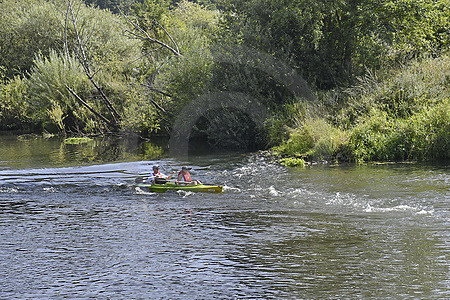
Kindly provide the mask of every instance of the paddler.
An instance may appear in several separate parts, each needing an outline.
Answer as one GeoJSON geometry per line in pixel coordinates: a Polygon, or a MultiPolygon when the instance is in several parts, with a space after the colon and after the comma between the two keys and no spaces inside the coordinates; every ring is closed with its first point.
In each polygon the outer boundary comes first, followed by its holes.
{"type": "Polygon", "coordinates": [[[156,165],[152,167],[153,171],[148,180],[149,181],[154,184],[164,184],[168,181],[167,180],[171,179],[176,172],[175,170],[171,175],[167,176],[164,174],[160,172],[160,166],[156,166],[156,165]]]}
{"type": "Polygon", "coordinates": [[[182,167],[181,171],[178,174],[176,184],[183,185],[198,185],[202,183],[198,180],[193,180],[189,171],[191,168],[186,167],[182,167]]]}

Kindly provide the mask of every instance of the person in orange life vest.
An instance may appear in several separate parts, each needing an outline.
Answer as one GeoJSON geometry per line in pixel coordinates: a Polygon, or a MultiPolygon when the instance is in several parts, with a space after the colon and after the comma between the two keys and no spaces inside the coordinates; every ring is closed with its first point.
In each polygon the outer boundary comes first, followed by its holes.
{"type": "Polygon", "coordinates": [[[161,184],[167,183],[166,182],[166,181],[172,178],[175,173],[175,170],[171,175],[167,176],[159,171],[160,170],[160,166],[153,166],[153,171],[151,175],[148,180],[152,183],[161,184]]]}
{"type": "Polygon", "coordinates": [[[182,167],[182,170],[178,173],[177,184],[192,185],[196,185],[201,184],[201,182],[197,180],[193,180],[189,171],[192,168],[182,167]]]}

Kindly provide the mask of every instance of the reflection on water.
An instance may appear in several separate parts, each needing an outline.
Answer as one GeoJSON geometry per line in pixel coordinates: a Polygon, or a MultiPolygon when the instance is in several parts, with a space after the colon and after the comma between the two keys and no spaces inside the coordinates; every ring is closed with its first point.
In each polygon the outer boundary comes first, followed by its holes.
{"type": "Polygon", "coordinates": [[[187,161],[155,158],[155,146],[142,146],[138,143],[118,141],[110,151],[107,143],[90,145],[85,148],[63,149],[59,162],[50,153],[61,151],[60,141],[48,140],[33,141],[28,145],[15,140],[2,143],[0,149],[15,149],[16,153],[2,156],[0,170],[0,299],[58,299],[62,298],[131,299],[444,299],[450,298],[448,260],[450,249],[449,169],[444,166],[418,165],[341,166],[337,167],[319,166],[303,169],[289,169],[276,165],[257,155],[212,155],[192,157],[187,161]],[[169,193],[155,194],[134,187],[134,178],[148,174],[151,164],[158,163],[166,173],[191,164],[193,176],[205,182],[222,183],[226,185],[224,194],[169,193]]]}
{"type": "Polygon", "coordinates": [[[140,141],[137,137],[123,138],[114,137],[104,138],[97,138],[89,142],[81,144],[65,144],[61,138],[45,138],[33,136],[26,138],[18,138],[15,136],[0,136],[0,168],[5,166],[22,167],[60,166],[82,164],[123,161],[142,160],[148,160],[163,157],[164,153],[163,144],[163,140],[157,140],[153,142],[146,142],[140,141]]]}

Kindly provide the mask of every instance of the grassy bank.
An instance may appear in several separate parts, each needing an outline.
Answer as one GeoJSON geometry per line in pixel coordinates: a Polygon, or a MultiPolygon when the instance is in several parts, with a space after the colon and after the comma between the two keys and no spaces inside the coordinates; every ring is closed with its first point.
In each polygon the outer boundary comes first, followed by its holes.
{"type": "Polygon", "coordinates": [[[286,158],[301,158],[307,161],[318,160],[345,161],[426,161],[449,160],[450,152],[450,59],[447,54],[439,58],[417,60],[397,70],[379,77],[372,74],[360,79],[358,84],[347,90],[329,93],[323,97],[322,102],[326,108],[313,117],[303,117],[297,116],[296,127],[290,129],[290,137],[272,150],[274,154],[285,157],[282,162],[287,165],[292,164],[292,160],[286,160],[286,158]]]}

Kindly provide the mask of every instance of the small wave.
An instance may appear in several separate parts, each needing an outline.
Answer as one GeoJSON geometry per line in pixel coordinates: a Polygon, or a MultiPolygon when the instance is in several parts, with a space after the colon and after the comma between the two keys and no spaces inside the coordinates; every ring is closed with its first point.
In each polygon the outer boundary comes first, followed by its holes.
{"type": "Polygon", "coordinates": [[[56,192],[56,188],[52,187],[45,187],[44,186],[43,191],[52,193],[56,192]]]}
{"type": "Polygon", "coordinates": [[[289,191],[288,195],[293,197],[298,196],[322,196],[322,194],[317,191],[313,191],[303,188],[296,188],[296,189],[289,191]]]}
{"type": "Polygon", "coordinates": [[[434,214],[434,210],[430,210],[428,211],[423,209],[419,211],[415,214],[420,215],[432,215],[434,214]]]}
{"type": "Polygon", "coordinates": [[[195,195],[195,193],[191,191],[178,190],[177,193],[183,197],[184,198],[188,197],[189,196],[195,195]]]}
{"type": "Polygon", "coordinates": [[[332,199],[331,199],[325,204],[330,205],[340,205],[347,206],[358,207],[363,205],[362,200],[355,195],[346,193],[342,194],[340,192],[336,192],[332,199]]]}
{"type": "Polygon", "coordinates": [[[409,212],[414,212],[419,215],[431,215],[433,214],[433,210],[426,210],[422,208],[406,205],[399,205],[394,207],[390,207],[384,208],[374,207],[369,204],[364,211],[368,213],[379,212],[409,212]]]}
{"type": "Polygon", "coordinates": [[[283,193],[275,188],[274,186],[266,187],[257,186],[252,189],[251,190],[257,194],[254,194],[255,197],[265,196],[278,197],[282,196],[283,193]]]}
{"type": "Polygon", "coordinates": [[[20,191],[17,188],[9,187],[5,188],[0,188],[0,193],[6,193],[10,194],[14,193],[18,193],[20,191]]]}
{"type": "Polygon", "coordinates": [[[157,193],[149,192],[150,191],[145,191],[139,187],[135,187],[136,194],[141,195],[154,195],[157,193]]]}
{"type": "Polygon", "coordinates": [[[240,193],[241,191],[241,189],[234,187],[224,185],[223,187],[223,191],[226,192],[231,192],[240,193]]]}
{"type": "Polygon", "coordinates": [[[276,197],[280,196],[281,194],[281,192],[276,190],[273,186],[270,186],[268,190],[270,195],[276,197]]]}

